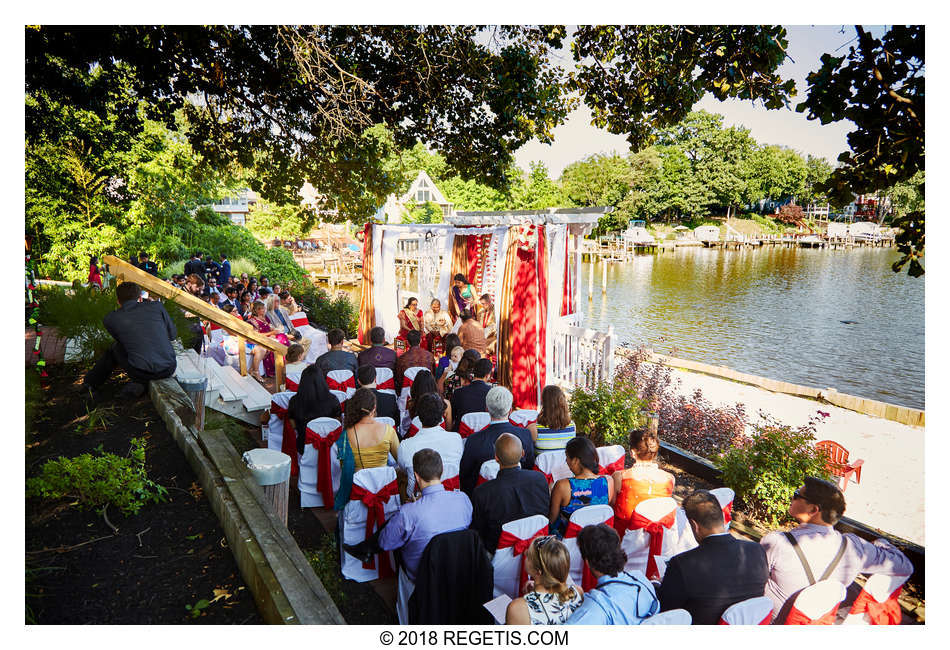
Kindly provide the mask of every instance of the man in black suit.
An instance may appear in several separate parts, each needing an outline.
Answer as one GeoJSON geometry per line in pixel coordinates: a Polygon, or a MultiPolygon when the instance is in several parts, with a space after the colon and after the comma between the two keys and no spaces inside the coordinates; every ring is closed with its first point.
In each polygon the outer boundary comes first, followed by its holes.
{"type": "Polygon", "coordinates": [[[501,434],[494,443],[495,456],[500,468],[496,478],[476,487],[472,495],[473,513],[471,528],[477,530],[487,550],[494,554],[503,525],[517,519],[537,514],[548,516],[550,496],[546,479],[540,472],[522,469],[520,465],[524,452],[521,440],[512,434],[501,434]]]}
{"type": "Polygon", "coordinates": [[[205,275],[205,266],[201,259],[201,252],[193,252],[189,261],[185,263],[183,272],[185,276],[192,274],[195,274],[202,278],[203,283],[206,280],[205,275]]]}
{"type": "Polygon", "coordinates": [[[473,381],[467,386],[460,387],[452,392],[451,403],[453,426],[453,430],[458,431],[462,416],[471,412],[486,412],[486,397],[491,387],[488,383],[493,368],[490,359],[480,359],[475,363],[473,371],[473,381]]]}
{"type": "Polygon", "coordinates": [[[158,272],[157,265],[153,262],[149,260],[149,254],[145,252],[140,252],[138,255],[139,262],[136,266],[142,270],[158,278],[158,272]]]}
{"type": "Polygon", "coordinates": [[[465,439],[464,451],[460,463],[460,489],[471,497],[475,488],[479,471],[483,462],[494,458],[496,440],[504,433],[512,434],[521,440],[524,453],[520,464],[523,469],[533,470],[535,455],[533,441],[528,429],[516,426],[507,421],[512,408],[513,398],[511,392],[503,386],[493,386],[486,395],[484,409],[490,414],[491,422],[487,427],[465,439]]]}
{"type": "Polygon", "coordinates": [[[762,596],[769,577],[769,570],[764,549],[756,543],[732,537],[725,529],[721,507],[715,496],[704,490],[697,490],[685,499],[682,505],[699,546],[671,558],[658,593],[662,611],[680,608],[685,609],[691,614],[693,624],[717,624],[725,610],[731,605],[750,598],[762,596]]]}
{"type": "Polygon", "coordinates": [[[396,426],[397,430],[400,422],[400,417],[395,395],[388,393],[382,392],[376,389],[376,368],[368,365],[358,367],[356,378],[359,387],[370,388],[376,397],[376,412],[378,417],[391,417],[396,426]]]}
{"type": "Polygon", "coordinates": [[[397,355],[395,351],[386,347],[385,334],[384,328],[378,326],[371,328],[369,335],[371,346],[358,354],[358,362],[360,366],[369,365],[379,368],[387,368],[394,371],[397,355]]]}

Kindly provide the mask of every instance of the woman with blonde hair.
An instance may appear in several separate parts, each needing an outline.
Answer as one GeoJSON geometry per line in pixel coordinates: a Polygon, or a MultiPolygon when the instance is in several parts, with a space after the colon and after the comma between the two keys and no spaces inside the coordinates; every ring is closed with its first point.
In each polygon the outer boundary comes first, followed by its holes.
{"type": "Polygon", "coordinates": [[[658,467],[659,440],[657,435],[645,427],[631,430],[629,437],[629,453],[634,462],[633,467],[613,473],[614,486],[618,496],[615,503],[615,529],[619,532],[626,529],[637,505],[644,500],[655,497],[672,497],[675,484],[675,477],[658,467]]]}
{"type": "Polygon", "coordinates": [[[506,613],[506,625],[554,625],[564,623],[581,604],[583,593],[579,586],[567,584],[570,565],[570,556],[565,544],[553,536],[542,536],[534,539],[525,552],[525,568],[531,579],[525,594],[509,603],[506,613]]]}
{"type": "Polygon", "coordinates": [[[541,396],[541,408],[538,414],[537,425],[537,435],[535,446],[537,452],[560,450],[565,448],[568,442],[576,436],[576,427],[572,421],[567,399],[561,388],[555,385],[548,385],[543,390],[541,396]]]}

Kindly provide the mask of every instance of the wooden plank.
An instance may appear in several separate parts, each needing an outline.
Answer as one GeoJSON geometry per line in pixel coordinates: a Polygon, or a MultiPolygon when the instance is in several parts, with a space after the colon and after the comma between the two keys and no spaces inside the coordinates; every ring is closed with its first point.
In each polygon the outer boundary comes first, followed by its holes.
{"type": "Polygon", "coordinates": [[[233,401],[237,399],[230,388],[225,381],[220,370],[223,367],[215,363],[209,366],[210,373],[215,376],[217,383],[217,390],[222,401],[226,402],[233,401]]]}
{"type": "Polygon", "coordinates": [[[187,377],[192,377],[201,376],[202,374],[198,368],[196,368],[192,360],[185,354],[175,356],[177,364],[176,366],[175,377],[177,380],[181,380],[187,377]]]}
{"type": "Polygon", "coordinates": [[[245,337],[237,336],[238,346],[238,351],[237,355],[239,359],[240,373],[239,373],[242,377],[247,375],[248,368],[247,367],[247,349],[245,337]]]}
{"type": "Polygon", "coordinates": [[[234,398],[242,400],[249,396],[242,377],[230,366],[220,366],[217,370],[218,374],[224,381],[225,387],[233,394],[234,398]]]}
{"type": "Polygon", "coordinates": [[[216,374],[212,372],[212,366],[218,365],[217,362],[206,357],[201,357],[192,349],[185,350],[185,355],[190,359],[199,373],[204,375],[208,380],[207,390],[218,390],[220,382],[216,374]]]}
{"type": "Polygon", "coordinates": [[[259,383],[251,377],[243,377],[242,383],[247,392],[247,396],[242,400],[245,407],[248,411],[254,411],[264,409],[270,406],[272,397],[271,393],[259,383]]]}

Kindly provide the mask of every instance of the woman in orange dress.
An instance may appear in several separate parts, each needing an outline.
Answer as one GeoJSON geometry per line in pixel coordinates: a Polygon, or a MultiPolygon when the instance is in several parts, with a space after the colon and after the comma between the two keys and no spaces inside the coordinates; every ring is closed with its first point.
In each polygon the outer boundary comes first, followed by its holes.
{"type": "Polygon", "coordinates": [[[397,338],[402,345],[396,345],[397,349],[401,347],[403,351],[409,347],[407,341],[406,335],[410,330],[414,329],[418,331],[422,334],[424,320],[423,313],[418,307],[418,300],[412,296],[407,302],[406,306],[398,312],[398,318],[400,325],[400,330],[397,338]]]}
{"type": "Polygon", "coordinates": [[[630,454],[634,461],[633,467],[613,473],[614,484],[617,496],[614,506],[615,513],[614,524],[617,531],[622,536],[627,527],[637,505],[647,499],[657,497],[672,497],[676,478],[671,474],[659,468],[656,461],[659,450],[659,442],[658,437],[645,428],[631,430],[629,441],[630,454]]]}

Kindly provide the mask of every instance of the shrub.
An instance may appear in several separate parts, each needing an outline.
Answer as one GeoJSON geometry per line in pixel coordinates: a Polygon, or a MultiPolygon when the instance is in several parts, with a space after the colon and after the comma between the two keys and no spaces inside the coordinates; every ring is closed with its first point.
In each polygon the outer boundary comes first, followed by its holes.
{"type": "Polygon", "coordinates": [[[102,291],[78,286],[74,284],[69,294],[61,287],[43,287],[38,296],[39,306],[39,322],[45,325],[54,326],[62,340],[73,339],[76,346],[78,358],[84,360],[95,358],[106,351],[115,342],[102,324],[104,316],[118,307],[113,288],[102,291]]]}
{"type": "Polygon", "coordinates": [[[742,439],[733,447],[717,455],[714,460],[721,469],[724,483],[733,489],[744,504],[744,512],[763,523],[774,527],[788,518],[787,509],[795,489],[802,484],[806,476],[814,476],[827,479],[831,477],[826,469],[827,457],[814,447],[816,427],[825,415],[811,418],[808,424],[796,428],[784,424],[761,412],[762,422],[754,425],[750,436],[742,439]]]}
{"type": "Polygon", "coordinates": [[[305,278],[304,269],[295,261],[291,252],[282,248],[265,248],[261,245],[252,255],[252,259],[260,275],[265,275],[269,278],[271,285],[278,284],[286,286],[295,283],[302,283],[305,278]]]}
{"type": "Polygon", "coordinates": [[[620,444],[626,447],[630,430],[642,423],[641,413],[644,409],[645,403],[637,397],[636,386],[621,380],[612,383],[599,383],[592,389],[577,388],[572,393],[570,403],[571,414],[578,431],[591,439],[597,446],[620,444]]]}
{"type": "Polygon", "coordinates": [[[129,457],[121,457],[107,452],[97,456],[88,453],[72,458],[61,458],[44,463],[38,476],[27,480],[26,496],[36,496],[48,499],[68,497],[77,499],[82,508],[102,508],[112,504],[126,514],[136,514],[148,501],[157,502],[166,500],[167,490],[147,477],[145,466],[145,438],[132,438],[129,457]]]}
{"type": "Polygon", "coordinates": [[[298,303],[307,311],[309,320],[312,325],[328,331],[334,328],[339,328],[343,330],[348,338],[353,338],[357,335],[359,312],[358,306],[343,292],[339,292],[335,297],[331,297],[327,291],[308,282],[299,282],[288,288],[298,303]]]}

